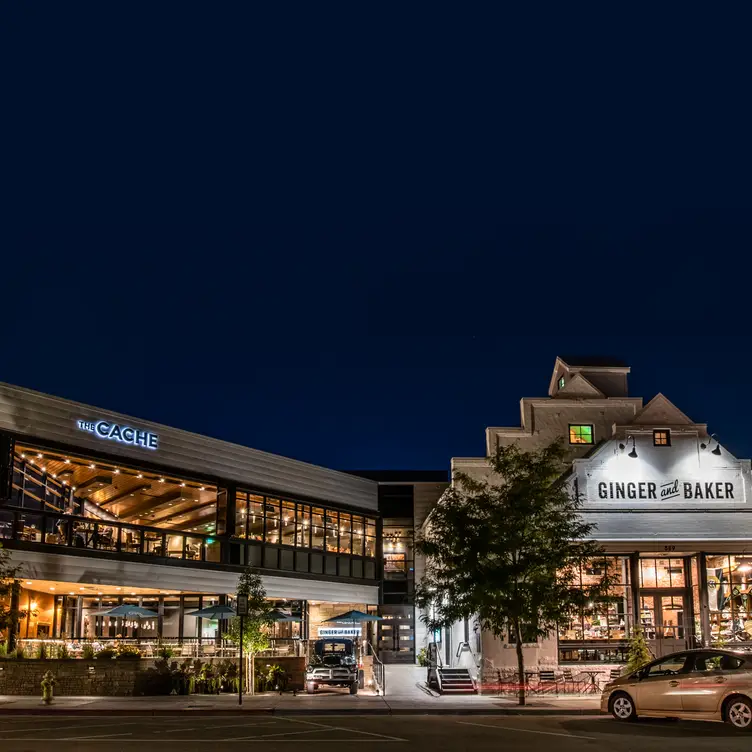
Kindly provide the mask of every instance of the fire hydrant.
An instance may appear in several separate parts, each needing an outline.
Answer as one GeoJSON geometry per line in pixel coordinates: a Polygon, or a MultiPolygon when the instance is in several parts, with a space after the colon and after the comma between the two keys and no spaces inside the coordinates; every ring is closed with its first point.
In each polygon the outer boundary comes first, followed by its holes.
{"type": "Polygon", "coordinates": [[[44,675],[41,682],[42,694],[42,699],[44,704],[49,705],[52,703],[54,690],[53,689],[56,682],[53,674],[48,670],[44,675]]]}

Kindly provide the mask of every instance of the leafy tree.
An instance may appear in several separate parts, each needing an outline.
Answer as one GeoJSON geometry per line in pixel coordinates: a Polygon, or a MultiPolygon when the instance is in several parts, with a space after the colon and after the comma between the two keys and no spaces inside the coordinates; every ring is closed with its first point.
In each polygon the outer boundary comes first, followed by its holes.
{"type": "Polygon", "coordinates": [[[18,608],[20,589],[20,583],[17,578],[20,567],[12,564],[10,552],[0,545],[0,632],[7,632],[8,641],[12,650],[16,629],[19,619],[23,617],[25,612],[18,608]]]}
{"type": "MultiPolygon", "coordinates": [[[[455,473],[453,486],[447,490],[432,512],[416,547],[426,558],[426,572],[418,588],[417,599],[431,630],[477,614],[483,628],[504,640],[508,630],[516,647],[519,676],[524,677],[523,641],[544,636],[578,610],[588,611],[594,603],[608,599],[607,590],[613,579],[605,572],[597,584],[583,589],[579,584],[580,567],[603,552],[589,537],[595,528],[580,516],[581,499],[570,490],[562,475],[565,469],[563,444],[555,442],[539,450],[527,452],[514,445],[499,448],[488,461],[497,476],[496,482],[475,479],[463,473],[455,473]]],[[[519,705],[525,704],[525,685],[520,680],[519,705]]]]}
{"type": "Polygon", "coordinates": [[[625,675],[633,673],[654,659],[654,657],[648,646],[644,635],[644,631],[641,625],[635,625],[632,629],[629,646],[628,661],[624,670],[625,675]]]}
{"type": "MultiPolygon", "coordinates": [[[[261,576],[250,567],[246,568],[240,576],[237,588],[237,595],[244,594],[248,596],[249,615],[243,618],[243,647],[246,652],[247,662],[247,675],[251,695],[255,694],[255,655],[260,652],[269,648],[270,644],[268,632],[268,627],[273,621],[270,615],[270,608],[261,576]]],[[[240,617],[231,620],[228,632],[232,640],[239,644],[241,638],[240,633],[240,617]]]]}

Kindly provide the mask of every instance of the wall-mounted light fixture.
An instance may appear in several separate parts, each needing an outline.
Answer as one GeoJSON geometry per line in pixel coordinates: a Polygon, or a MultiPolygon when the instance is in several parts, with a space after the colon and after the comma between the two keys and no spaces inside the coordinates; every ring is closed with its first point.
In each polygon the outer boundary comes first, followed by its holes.
{"type": "Polygon", "coordinates": [[[712,434],[707,441],[700,444],[701,449],[705,450],[709,448],[711,442],[714,438],[716,441],[716,447],[710,452],[716,456],[721,456],[722,452],[721,451],[720,444],[716,434],[712,434]]]}
{"type": "Polygon", "coordinates": [[[633,459],[638,457],[636,450],[636,442],[634,436],[630,435],[626,438],[626,443],[620,443],[619,448],[623,451],[625,450],[628,443],[631,438],[633,445],[632,450],[626,455],[633,459]]]}

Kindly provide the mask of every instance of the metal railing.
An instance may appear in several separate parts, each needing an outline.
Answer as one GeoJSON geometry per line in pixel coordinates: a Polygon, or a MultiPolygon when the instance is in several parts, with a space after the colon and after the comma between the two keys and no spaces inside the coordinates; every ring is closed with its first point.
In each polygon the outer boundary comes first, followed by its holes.
{"type": "Polygon", "coordinates": [[[379,658],[372,644],[366,641],[365,644],[370,649],[370,653],[373,659],[373,670],[374,680],[382,696],[386,696],[386,675],[384,663],[379,658]]]}

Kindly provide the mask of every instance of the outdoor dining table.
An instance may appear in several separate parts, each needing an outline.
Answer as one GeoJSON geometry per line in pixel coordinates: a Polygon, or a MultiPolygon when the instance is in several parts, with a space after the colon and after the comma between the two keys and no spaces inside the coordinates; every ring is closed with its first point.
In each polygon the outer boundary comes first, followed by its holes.
{"type": "Polygon", "coordinates": [[[590,681],[589,685],[586,690],[587,693],[598,694],[601,692],[600,687],[597,681],[597,676],[603,671],[599,670],[583,670],[582,673],[590,677],[590,681]]]}

